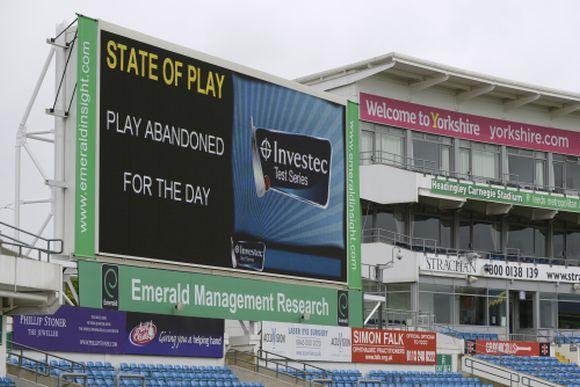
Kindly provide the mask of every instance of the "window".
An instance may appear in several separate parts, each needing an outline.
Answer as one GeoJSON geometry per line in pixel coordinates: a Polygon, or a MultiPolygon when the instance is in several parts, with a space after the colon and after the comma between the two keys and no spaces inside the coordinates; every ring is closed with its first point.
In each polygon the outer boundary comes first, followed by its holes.
{"type": "Polygon", "coordinates": [[[500,146],[484,144],[461,140],[459,154],[459,171],[460,177],[469,179],[474,178],[481,178],[495,180],[500,180],[501,150],[500,146]]]}
{"type": "Polygon", "coordinates": [[[364,166],[364,164],[374,163],[374,132],[366,130],[361,130],[361,141],[360,147],[361,155],[360,153],[361,162],[364,166]]]}
{"type": "Polygon", "coordinates": [[[517,249],[522,256],[533,256],[546,257],[546,245],[548,229],[545,223],[532,224],[526,220],[511,217],[508,221],[507,247],[511,249],[517,249]]]}
{"type": "Polygon", "coordinates": [[[557,258],[580,258],[580,229],[561,223],[557,223],[554,225],[553,238],[553,256],[557,258]]]}
{"type": "Polygon", "coordinates": [[[500,239],[501,233],[501,225],[499,221],[491,221],[488,219],[484,221],[475,218],[472,213],[464,211],[460,212],[459,235],[458,248],[466,250],[493,251],[501,251],[501,243],[500,239]]]}
{"type": "Polygon", "coordinates": [[[433,173],[449,173],[451,162],[451,138],[413,132],[413,161],[415,167],[433,173]]]}
{"type": "Polygon", "coordinates": [[[380,149],[377,149],[377,153],[378,161],[382,163],[392,164],[401,166],[405,166],[404,148],[405,150],[405,132],[400,129],[384,127],[377,127],[377,134],[380,134],[380,149]]]}
{"type": "Polygon", "coordinates": [[[540,328],[557,328],[556,324],[557,308],[557,295],[553,293],[540,293],[540,328]]]}
{"type": "Polygon", "coordinates": [[[553,154],[553,161],[555,184],[556,188],[576,190],[580,190],[580,160],[576,157],[553,154]]]}
{"type": "Polygon", "coordinates": [[[486,325],[486,321],[485,317],[486,313],[486,289],[466,287],[458,287],[456,290],[459,306],[459,324],[472,325],[486,325]]]}
{"type": "Polygon", "coordinates": [[[580,295],[576,294],[558,294],[558,329],[580,329],[580,295]]]}
{"type": "Polygon", "coordinates": [[[413,220],[413,237],[418,238],[436,240],[438,246],[447,247],[452,247],[452,231],[453,219],[434,214],[433,215],[424,213],[415,213],[413,220]]]}
{"type": "Polygon", "coordinates": [[[406,205],[375,205],[369,202],[362,202],[362,214],[363,230],[367,230],[369,231],[379,229],[401,234],[405,234],[407,209],[406,205]]]}
{"type": "Polygon", "coordinates": [[[506,326],[507,322],[506,311],[506,290],[500,290],[490,289],[488,293],[488,304],[489,326],[506,326]]]}
{"type": "Polygon", "coordinates": [[[508,161],[509,181],[519,184],[519,185],[530,186],[544,187],[545,183],[546,155],[544,152],[535,152],[527,150],[512,148],[508,148],[508,161]]]}
{"type": "Polygon", "coordinates": [[[435,323],[440,324],[453,324],[453,287],[444,285],[433,285],[425,283],[420,283],[419,311],[433,314],[435,319],[435,323]]]}

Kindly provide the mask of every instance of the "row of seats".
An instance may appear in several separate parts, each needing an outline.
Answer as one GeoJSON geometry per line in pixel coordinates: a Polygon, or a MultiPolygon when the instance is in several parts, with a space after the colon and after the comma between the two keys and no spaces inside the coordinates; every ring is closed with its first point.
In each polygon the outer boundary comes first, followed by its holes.
{"type": "Polygon", "coordinates": [[[15,387],[15,383],[11,378],[7,377],[0,377],[0,387],[15,387]]]}
{"type": "MultiPolygon", "coordinates": [[[[122,363],[117,371],[110,362],[83,362],[73,363],[63,360],[51,360],[48,367],[41,362],[23,359],[22,367],[43,372],[49,372],[51,376],[57,377],[70,372],[78,372],[86,370],[88,387],[115,387],[117,375],[121,375],[120,385],[124,387],[140,387],[144,380],[146,386],[157,387],[264,387],[259,383],[248,383],[240,382],[236,375],[227,367],[219,366],[196,366],[161,364],[156,365],[136,364],[130,364],[122,363]],[[127,378],[127,375],[133,375],[135,378],[127,378]]],[[[8,362],[18,366],[18,357],[10,356],[8,362]]],[[[74,378],[75,382],[83,384],[84,378],[74,378]]],[[[13,387],[1,385],[0,387],[13,387]]]]}
{"type": "Polygon", "coordinates": [[[478,358],[498,365],[507,368],[541,378],[560,385],[567,386],[575,386],[580,384],[580,368],[575,364],[564,364],[559,362],[556,358],[550,357],[532,357],[510,356],[477,355],[478,358]]]}
{"type": "Polygon", "coordinates": [[[403,385],[408,384],[414,386],[420,386],[424,387],[431,386],[441,386],[482,387],[482,386],[489,387],[486,384],[482,384],[479,378],[471,377],[465,377],[460,373],[436,371],[390,371],[376,370],[368,372],[367,379],[373,379],[380,380],[389,385],[403,385]]]}
{"type": "Polygon", "coordinates": [[[499,338],[497,334],[489,333],[481,333],[463,332],[459,331],[449,328],[442,328],[440,331],[441,333],[461,339],[466,340],[480,340],[497,341],[499,338]]]}
{"type": "Polygon", "coordinates": [[[569,335],[564,335],[560,334],[555,337],[555,340],[556,344],[580,344],[580,335],[571,334],[569,335]]]}

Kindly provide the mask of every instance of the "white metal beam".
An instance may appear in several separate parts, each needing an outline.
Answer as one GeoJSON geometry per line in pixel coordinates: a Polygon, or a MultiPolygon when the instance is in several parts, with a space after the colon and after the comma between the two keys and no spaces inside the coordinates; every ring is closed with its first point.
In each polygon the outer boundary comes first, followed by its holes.
{"type": "Polygon", "coordinates": [[[484,85],[479,87],[475,87],[468,91],[460,92],[462,93],[457,94],[457,100],[458,102],[462,102],[481,96],[489,93],[494,90],[496,86],[493,84],[487,84],[489,85],[484,85]]]}
{"type": "Polygon", "coordinates": [[[376,313],[380,306],[381,306],[382,302],[379,301],[372,310],[369,314],[365,319],[363,325],[364,326],[368,325],[367,324],[375,313],[376,313]]]}
{"type": "Polygon", "coordinates": [[[325,91],[348,85],[358,81],[388,70],[392,68],[395,64],[394,62],[390,62],[385,64],[373,67],[370,67],[364,70],[358,71],[347,75],[339,76],[327,80],[323,80],[318,83],[309,84],[310,86],[316,89],[325,91]]]}
{"type": "Polygon", "coordinates": [[[576,111],[580,110],[580,102],[577,103],[567,104],[563,106],[564,107],[552,111],[551,114],[553,119],[561,117],[572,113],[576,111]]]}
{"type": "Polygon", "coordinates": [[[542,96],[539,94],[530,94],[514,99],[516,100],[511,100],[504,103],[504,106],[505,110],[510,110],[518,108],[530,103],[531,103],[539,99],[542,96]]]}
{"type": "Polygon", "coordinates": [[[425,79],[421,81],[415,82],[409,85],[410,88],[412,92],[416,92],[421,91],[434,86],[438,84],[442,83],[448,80],[449,79],[449,75],[447,74],[443,74],[438,76],[430,78],[425,79]]]}

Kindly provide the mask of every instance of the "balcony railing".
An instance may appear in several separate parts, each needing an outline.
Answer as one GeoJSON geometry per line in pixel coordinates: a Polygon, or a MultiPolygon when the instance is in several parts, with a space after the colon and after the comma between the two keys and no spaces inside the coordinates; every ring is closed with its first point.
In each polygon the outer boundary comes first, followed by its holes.
{"type": "Polygon", "coordinates": [[[379,151],[365,151],[360,153],[360,165],[366,165],[381,164],[395,167],[420,173],[471,181],[502,186],[506,187],[519,188],[533,191],[565,193],[573,193],[578,195],[578,191],[567,189],[546,184],[538,184],[522,180],[519,175],[512,173],[504,173],[499,176],[481,176],[470,173],[463,173],[441,168],[436,161],[407,157],[394,153],[379,151]]]}
{"type": "Polygon", "coordinates": [[[530,256],[525,255],[518,249],[508,248],[504,251],[479,250],[461,249],[439,246],[437,240],[419,238],[397,233],[392,231],[380,228],[363,229],[363,243],[383,243],[418,252],[428,253],[440,255],[461,256],[499,261],[538,264],[570,266],[580,266],[580,257],[562,258],[530,256]]]}

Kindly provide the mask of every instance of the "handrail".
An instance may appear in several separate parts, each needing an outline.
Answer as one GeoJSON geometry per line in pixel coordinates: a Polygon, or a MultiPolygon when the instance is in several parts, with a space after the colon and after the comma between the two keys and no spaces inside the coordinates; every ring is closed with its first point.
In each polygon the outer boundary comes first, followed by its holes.
{"type": "Polygon", "coordinates": [[[512,370],[506,367],[498,366],[490,362],[480,360],[471,356],[465,356],[463,364],[467,368],[471,370],[471,374],[474,375],[474,370],[499,378],[508,382],[510,386],[515,382],[527,387],[535,387],[531,384],[532,380],[542,386],[552,387],[558,385],[521,371],[512,370]],[[509,379],[496,373],[491,373],[484,369],[474,367],[474,364],[478,365],[482,365],[495,370],[498,372],[509,373],[509,379]],[[527,384],[524,384],[524,380],[526,380],[527,384]]]}
{"type": "MultiPolygon", "coordinates": [[[[258,354],[266,353],[266,359],[268,359],[268,355],[272,355],[284,360],[288,361],[302,364],[309,367],[313,369],[316,369],[320,371],[327,372],[326,369],[320,367],[312,364],[294,359],[260,348],[259,350],[258,348],[258,354]]],[[[274,360],[279,360],[277,359],[271,359],[274,360]]]]}
{"type": "Polygon", "coordinates": [[[121,380],[132,379],[137,379],[141,380],[141,387],[145,387],[145,376],[142,374],[124,374],[120,372],[116,374],[115,381],[115,387],[119,387],[121,384],[121,380]]]}
{"type": "Polygon", "coordinates": [[[83,380],[83,387],[87,387],[88,375],[85,373],[66,372],[61,374],[58,377],[57,387],[61,387],[63,384],[63,380],[68,379],[82,378],[83,380]]]}
{"type": "Polygon", "coordinates": [[[15,342],[11,340],[6,341],[11,345],[11,349],[8,355],[18,357],[18,367],[22,368],[24,359],[32,361],[35,363],[35,373],[38,375],[47,376],[51,375],[51,369],[56,369],[62,371],[70,371],[75,369],[79,369],[86,374],[87,370],[86,365],[60,356],[49,353],[39,349],[15,342]],[[62,367],[59,365],[51,365],[49,361],[49,357],[52,358],[65,361],[72,366],[69,367],[62,367]],[[24,355],[24,350],[38,353],[44,356],[44,361],[28,357],[24,355]],[[38,366],[39,364],[43,366],[42,368],[45,372],[40,372],[38,366]]]}
{"type": "MultiPolygon", "coordinates": [[[[255,372],[259,372],[261,362],[265,363],[264,369],[265,368],[276,373],[276,378],[279,378],[280,374],[294,379],[295,383],[297,383],[304,380],[309,371],[304,364],[302,369],[289,365],[288,364],[288,360],[284,360],[285,362],[279,362],[275,360],[261,357],[258,355],[250,352],[246,352],[230,349],[226,355],[226,358],[233,360],[235,365],[239,362],[253,366],[255,372]],[[275,369],[268,367],[269,363],[275,365],[275,369]],[[244,357],[250,357],[252,361],[245,360],[244,357]],[[293,374],[287,371],[289,370],[294,370],[293,374]],[[300,377],[299,374],[303,374],[304,378],[300,377]],[[279,369],[281,365],[283,368],[279,369]]],[[[327,371],[322,369],[326,377],[327,371]]],[[[295,360],[292,362],[301,363],[295,360]]],[[[288,358],[286,359],[293,360],[288,358]]]]}
{"type": "Polygon", "coordinates": [[[368,228],[363,230],[362,237],[363,243],[384,243],[410,250],[439,255],[471,256],[475,256],[492,261],[498,261],[537,264],[559,265],[567,267],[580,265],[580,259],[530,256],[523,255],[520,249],[512,248],[507,248],[505,252],[464,249],[444,247],[437,244],[437,240],[414,237],[389,230],[380,228],[368,228]]]}
{"type": "Polygon", "coordinates": [[[46,238],[36,234],[27,231],[4,222],[0,221],[0,226],[7,228],[11,231],[15,231],[33,238],[36,241],[41,241],[45,243],[45,247],[40,247],[36,246],[36,242],[33,244],[28,243],[4,233],[0,229],[0,247],[5,246],[9,246],[16,249],[18,251],[14,251],[8,247],[8,250],[12,251],[19,256],[23,256],[23,249],[26,249],[30,251],[36,251],[38,254],[38,260],[42,260],[42,254],[46,255],[48,261],[50,261],[50,254],[61,254],[63,251],[63,239],[56,239],[46,238]]]}
{"type": "Polygon", "coordinates": [[[372,150],[360,152],[360,159],[361,165],[372,164],[378,164],[387,165],[411,171],[439,176],[457,178],[477,182],[487,183],[507,187],[512,187],[544,192],[558,192],[570,189],[544,184],[538,184],[521,180],[520,175],[512,173],[503,173],[499,176],[490,177],[472,174],[470,170],[468,173],[463,173],[449,169],[440,168],[436,161],[404,156],[389,152],[372,150]]]}

